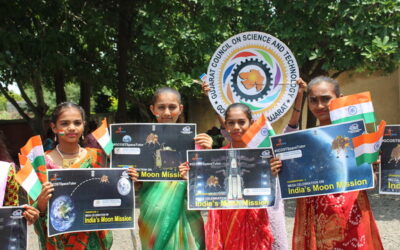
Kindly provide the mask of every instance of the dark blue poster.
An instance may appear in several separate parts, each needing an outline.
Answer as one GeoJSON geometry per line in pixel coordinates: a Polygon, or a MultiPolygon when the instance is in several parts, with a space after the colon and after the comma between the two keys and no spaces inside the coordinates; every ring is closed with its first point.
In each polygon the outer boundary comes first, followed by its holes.
{"type": "Polygon", "coordinates": [[[20,207],[0,207],[0,250],[19,249],[24,250],[22,249],[27,249],[27,222],[23,215],[24,208],[20,207]]]}
{"type": "Polygon", "coordinates": [[[382,153],[381,154],[380,179],[380,193],[385,194],[400,194],[400,125],[386,125],[382,144],[381,149],[382,153]]]}
{"type": "Polygon", "coordinates": [[[258,148],[256,149],[239,149],[199,150],[195,151],[191,150],[187,152],[187,158],[190,166],[188,192],[188,209],[193,210],[229,209],[263,208],[274,205],[275,197],[275,178],[271,177],[271,172],[269,164],[269,160],[272,156],[272,150],[269,148],[258,148]]]}
{"type": "Polygon", "coordinates": [[[48,170],[48,177],[54,188],[53,195],[48,204],[48,235],[52,236],[69,232],[106,230],[111,229],[134,229],[134,193],[133,184],[125,169],[114,169],[98,168],[96,169],[66,169],[48,170]]]}
{"type": "Polygon", "coordinates": [[[140,181],[161,181],[182,180],[177,166],[186,161],[186,150],[195,149],[194,139],[196,132],[196,124],[183,124],[139,123],[128,123],[126,124],[111,124],[111,138],[114,145],[114,148],[111,154],[111,167],[116,168],[121,168],[133,167],[137,169],[140,181]]]}
{"type": "Polygon", "coordinates": [[[357,167],[352,142],[352,138],[363,134],[365,130],[365,126],[363,120],[319,127],[270,137],[275,156],[281,159],[283,164],[279,175],[279,180],[283,198],[295,198],[312,196],[325,194],[340,193],[357,190],[373,188],[374,184],[373,172],[371,164],[363,164],[357,167]]]}

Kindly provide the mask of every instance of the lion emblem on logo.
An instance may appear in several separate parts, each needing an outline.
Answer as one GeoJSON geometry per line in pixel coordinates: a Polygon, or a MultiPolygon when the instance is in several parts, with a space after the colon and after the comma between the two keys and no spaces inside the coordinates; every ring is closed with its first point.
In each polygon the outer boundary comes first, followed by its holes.
{"type": "Polygon", "coordinates": [[[338,136],[333,140],[331,148],[336,151],[337,155],[336,157],[339,158],[341,152],[344,152],[346,156],[347,157],[348,157],[347,153],[347,149],[350,148],[350,140],[348,137],[338,136]]]}
{"type": "Polygon", "coordinates": [[[153,133],[151,133],[147,136],[146,140],[146,144],[159,144],[158,139],[158,135],[153,133]]]}
{"type": "Polygon", "coordinates": [[[216,188],[217,187],[221,187],[219,183],[219,178],[216,176],[211,175],[207,180],[207,187],[212,187],[216,188]]]}
{"type": "Polygon", "coordinates": [[[392,162],[390,161],[395,161],[395,165],[396,164],[400,161],[400,144],[399,144],[394,148],[393,149],[391,153],[390,159],[388,163],[392,162]]]}

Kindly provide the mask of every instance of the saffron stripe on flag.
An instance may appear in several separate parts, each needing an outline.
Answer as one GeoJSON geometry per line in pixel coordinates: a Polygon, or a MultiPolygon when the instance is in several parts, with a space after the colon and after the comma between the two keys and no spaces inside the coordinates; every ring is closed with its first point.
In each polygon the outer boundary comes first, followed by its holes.
{"type": "Polygon", "coordinates": [[[39,134],[35,136],[31,137],[27,142],[20,150],[21,154],[28,156],[32,149],[36,146],[42,146],[42,142],[39,134]]]}
{"type": "Polygon", "coordinates": [[[347,106],[355,105],[357,104],[369,102],[372,100],[371,95],[369,91],[365,91],[367,92],[364,92],[347,96],[342,97],[332,100],[329,106],[329,110],[333,110],[347,106]]]}
{"type": "Polygon", "coordinates": [[[370,144],[375,143],[381,140],[382,137],[383,139],[384,129],[385,125],[386,127],[386,123],[385,121],[381,121],[378,131],[373,133],[367,134],[363,134],[357,137],[354,137],[352,140],[354,148],[358,147],[362,144],[370,144]]]}
{"type": "Polygon", "coordinates": [[[108,130],[107,132],[107,126],[108,125],[104,124],[105,119],[103,119],[101,126],[94,131],[92,133],[94,137],[98,140],[100,140],[100,138],[101,138],[106,134],[107,134],[108,130]]]}

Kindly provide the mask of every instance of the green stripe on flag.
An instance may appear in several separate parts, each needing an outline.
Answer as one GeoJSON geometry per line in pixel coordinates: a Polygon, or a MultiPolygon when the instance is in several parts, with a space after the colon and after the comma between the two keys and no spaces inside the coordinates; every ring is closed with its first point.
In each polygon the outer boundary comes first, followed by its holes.
{"type": "Polygon", "coordinates": [[[333,124],[335,124],[352,121],[362,119],[364,119],[365,123],[372,123],[376,122],[375,115],[374,111],[369,113],[365,113],[353,116],[351,116],[347,117],[332,121],[333,124]]]}
{"type": "Polygon", "coordinates": [[[357,157],[356,156],[356,160],[357,166],[362,165],[364,163],[372,163],[378,160],[379,152],[374,152],[376,153],[365,153],[357,157]]]}
{"type": "Polygon", "coordinates": [[[40,166],[45,166],[46,164],[44,156],[37,156],[32,163],[33,168],[37,171],[37,168],[40,166]]]}
{"type": "Polygon", "coordinates": [[[42,188],[42,186],[39,180],[37,178],[37,181],[35,183],[29,191],[29,193],[28,193],[31,198],[35,201],[38,197],[41,192],[42,188]]]}
{"type": "Polygon", "coordinates": [[[259,147],[270,147],[271,145],[269,137],[267,137],[264,139],[265,140],[261,142],[258,146],[259,147]]]}
{"type": "Polygon", "coordinates": [[[113,149],[113,144],[110,140],[105,146],[104,148],[103,148],[106,154],[109,155],[113,149]]]}

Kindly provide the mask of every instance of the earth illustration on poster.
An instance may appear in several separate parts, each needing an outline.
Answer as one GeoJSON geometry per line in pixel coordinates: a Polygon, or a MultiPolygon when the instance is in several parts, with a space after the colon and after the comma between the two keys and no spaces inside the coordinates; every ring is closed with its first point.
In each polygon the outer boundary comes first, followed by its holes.
{"type": "Polygon", "coordinates": [[[68,196],[58,196],[54,201],[50,209],[51,209],[50,215],[52,220],[52,226],[58,231],[65,231],[69,229],[72,225],[76,218],[75,206],[74,205],[72,199],[68,196]]]}

